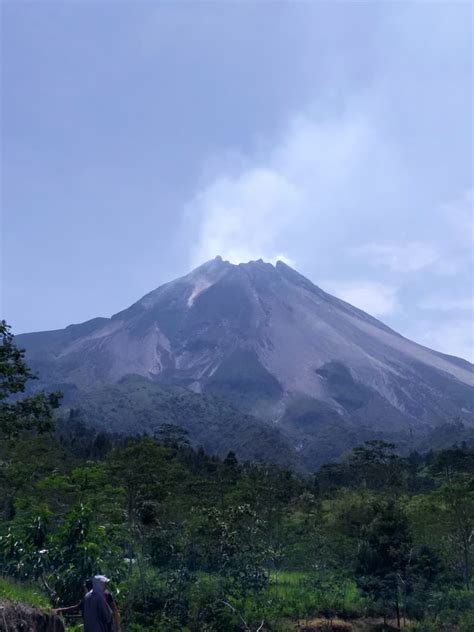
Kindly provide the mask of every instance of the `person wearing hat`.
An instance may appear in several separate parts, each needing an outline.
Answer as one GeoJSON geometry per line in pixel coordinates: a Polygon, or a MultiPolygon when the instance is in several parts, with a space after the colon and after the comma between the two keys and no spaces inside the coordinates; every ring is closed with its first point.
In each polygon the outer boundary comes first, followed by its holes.
{"type": "Polygon", "coordinates": [[[105,592],[109,579],[102,575],[95,575],[92,581],[92,590],[85,595],[83,602],[82,609],[84,624],[84,632],[112,632],[113,628],[113,615],[112,610],[107,603],[105,592]]]}
{"type": "Polygon", "coordinates": [[[84,623],[84,632],[120,632],[120,617],[119,612],[112,595],[106,589],[109,579],[102,575],[97,575],[91,580],[87,580],[85,584],[87,592],[81,602],[72,606],[60,608],[53,610],[56,614],[69,614],[80,611],[83,617],[84,623]]]}

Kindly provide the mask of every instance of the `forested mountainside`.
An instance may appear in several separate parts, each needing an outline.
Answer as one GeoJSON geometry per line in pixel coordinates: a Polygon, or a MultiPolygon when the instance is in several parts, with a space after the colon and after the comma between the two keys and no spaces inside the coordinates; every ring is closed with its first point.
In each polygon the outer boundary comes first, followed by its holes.
{"type": "MultiPolygon", "coordinates": [[[[320,423],[311,428],[311,438],[302,442],[300,437],[281,426],[245,413],[224,399],[191,391],[182,387],[166,384],[139,376],[125,376],[115,383],[88,391],[86,396],[81,392],[66,399],[58,415],[63,426],[77,422],[92,428],[98,432],[113,433],[124,436],[145,434],[156,437],[163,425],[173,425],[186,431],[189,443],[197,449],[201,447],[208,453],[223,457],[232,450],[240,461],[273,463],[300,473],[314,472],[323,464],[336,459],[351,448],[374,437],[396,443],[400,452],[406,454],[413,450],[442,449],[463,441],[474,444],[474,430],[459,420],[451,421],[436,426],[414,436],[400,431],[380,431],[376,433],[369,426],[361,424],[355,427],[333,417],[328,418],[329,423],[320,423]]],[[[301,414],[308,412],[301,408],[301,414]]]]}

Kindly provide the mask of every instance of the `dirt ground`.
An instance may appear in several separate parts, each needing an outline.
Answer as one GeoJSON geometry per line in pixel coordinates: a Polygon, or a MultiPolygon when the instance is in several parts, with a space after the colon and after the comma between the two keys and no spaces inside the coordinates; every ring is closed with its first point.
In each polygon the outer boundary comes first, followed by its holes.
{"type": "Polygon", "coordinates": [[[64,626],[60,618],[55,615],[43,612],[41,610],[21,604],[16,604],[6,601],[0,603],[0,632],[65,632],[64,626]]]}

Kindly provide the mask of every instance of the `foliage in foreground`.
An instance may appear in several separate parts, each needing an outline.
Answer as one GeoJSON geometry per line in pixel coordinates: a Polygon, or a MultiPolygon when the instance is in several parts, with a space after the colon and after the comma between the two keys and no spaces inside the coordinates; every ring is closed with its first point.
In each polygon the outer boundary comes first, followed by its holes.
{"type": "Polygon", "coordinates": [[[85,578],[100,571],[113,577],[127,630],[256,630],[263,620],[270,630],[284,630],[290,621],[316,616],[355,618],[365,615],[415,620],[447,630],[471,630],[474,613],[472,586],[472,530],[474,526],[473,451],[461,448],[401,460],[390,446],[375,442],[351,453],[343,462],[323,468],[313,480],[301,481],[289,472],[265,465],[238,464],[232,453],[224,461],[182,444],[146,437],[117,443],[100,459],[81,458],[75,452],[75,440],[69,443],[63,433],[61,440],[27,436],[2,448],[0,550],[4,576],[39,585],[54,605],[79,601],[85,578]],[[29,454],[42,454],[42,461],[29,461],[29,454]]]}
{"type": "Polygon", "coordinates": [[[29,371],[4,330],[0,370],[3,387],[0,397],[0,421],[5,420],[0,448],[0,596],[52,605],[77,603],[83,594],[85,579],[98,572],[111,576],[126,630],[137,632],[286,630],[296,621],[316,616],[354,618],[365,616],[400,622],[411,620],[413,630],[469,631],[474,629],[473,576],[474,488],[474,451],[466,445],[423,455],[397,456],[394,446],[377,440],[362,445],[336,464],[324,466],[313,479],[301,480],[290,472],[274,466],[239,463],[232,452],[223,460],[188,446],[184,432],[167,424],[155,438],[123,439],[96,432],[76,422],[49,436],[53,401],[42,395],[39,409],[8,398],[21,392],[29,371]]]}

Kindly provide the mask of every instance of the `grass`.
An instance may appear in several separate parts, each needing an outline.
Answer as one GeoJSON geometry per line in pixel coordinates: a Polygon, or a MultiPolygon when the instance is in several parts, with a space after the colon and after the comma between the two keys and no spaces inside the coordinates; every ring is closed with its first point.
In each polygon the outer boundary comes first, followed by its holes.
{"type": "Polygon", "coordinates": [[[336,611],[355,615],[360,613],[363,605],[363,601],[356,586],[355,582],[342,578],[326,577],[316,581],[309,573],[294,571],[283,571],[270,577],[270,584],[267,590],[274,598],[284,601],[296,601],[302,607],[305,612],[312,608],[314,612],[330,609],[336,611]]]}
{"type": "Polygon", "coordinates": [[[45,608],[47,609],[51,607],[48,597],[36,587],[25,584],[20,584],[4,578],[0,578],[0,601],[7,600],[16,603],[20,602],[35,607],[45,608]]]}
{"type": "MultiPolygon", "coordinates": [[[[320,577],[318,583],[312,573],[285,570],[277,573],[271,573],[269,584],[260,591],[239,595],[229,592],[226,599],[248,623],[251,629],[257,629],[262,620],[266,621],[274,632],[284,632],[295,629],[297,623],[317,617],[338,616],[344,619],[351,619],[364,616],[364,604],[354,582],[338,577],[325,575],[320,577]]],[[[203,572],[199,572],[188,594],[188,614],[191,620],[197,620],[198,614],[222,598],[226,583],[224,579],[216,575],[203,572]]],[[[157,594],[166,588],[166,573],[150,570],[145,579],[147,587],[157,594]]],[[[134,603],[134,593],[141,593],[137,576],[124,592],[125,603],[134,603]]],[[[132,609],[122,608],[123,618],[128,620],[137,614],[132,609]]]]}
{"type": "Polygon", "coordinates": [[[269,585],[260,593],[252,595],[236,604],[247,620],[255,622],[264,618],[271,626],[272,630],[279,631],[294,630],[297,622],[304,622],[319,617],[328,617],[332,618],[338,616],[344,619],[354,619],[364,616],[364,603],[354,582],[343,578],[329,577],[322,578],[318,581],[308,573],[295,571],[282,571],[271,575],[269,585]]]}

